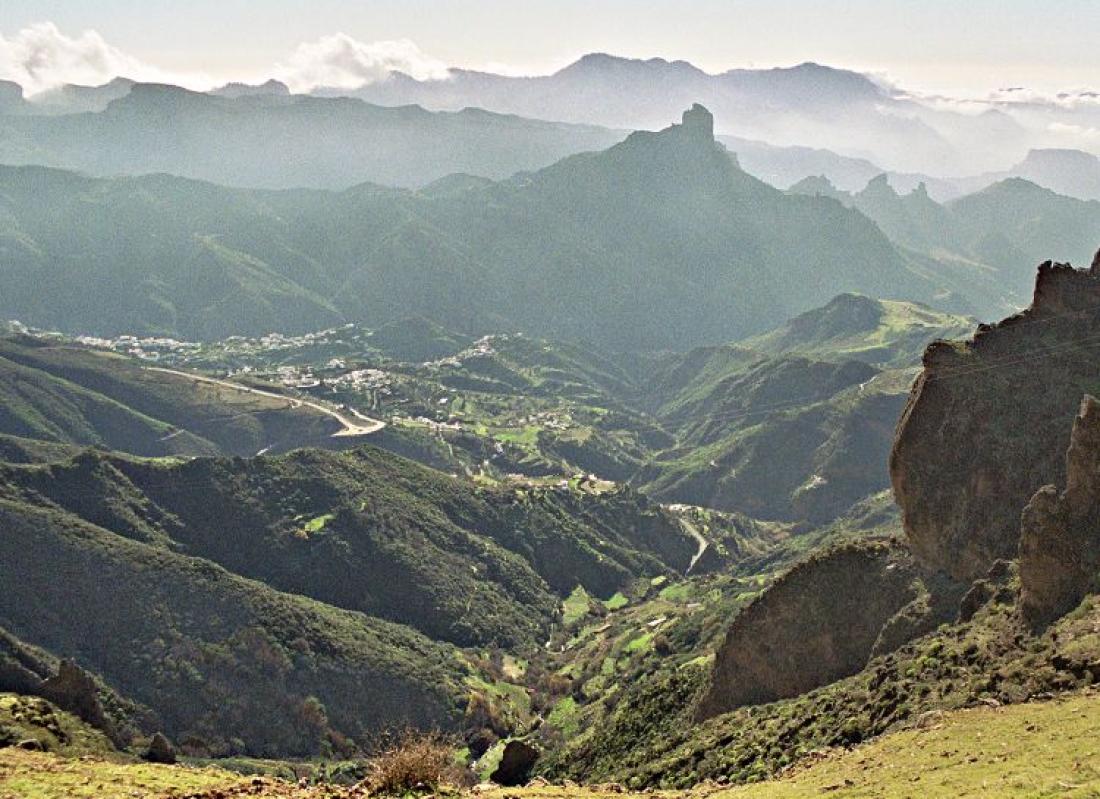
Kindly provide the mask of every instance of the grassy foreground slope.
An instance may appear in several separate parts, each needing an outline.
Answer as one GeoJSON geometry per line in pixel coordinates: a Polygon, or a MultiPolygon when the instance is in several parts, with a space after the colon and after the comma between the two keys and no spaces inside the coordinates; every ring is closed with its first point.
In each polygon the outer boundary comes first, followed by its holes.
{"type": "Polygon", "coordinates": [[[6,799],[61,799],[132,799],[136,797],[159,797],[187,795],[208,789],[222,789],[247,782],[238,775],[216,769],[203,769],[106,760],[66,759],[43,753],[10,748],[0,751],[0,795],[6,799]]]}
{"type": "MultiPolygon", "coordinates": [[[[799,799],[818,796],[899,798],[904,797],[1037,796],[1090,797],[1100,794],[1100,695],[1092,691],[1053,701],[998,708],[979,708],[925,717],[919,726],[850,750],[822,752],[816,761],[771,781],[729,789],[710,784],[696,788],[688,795],[721,799],[799,799]]],[[[198,791],[201,797],[223,796],[242,781],[240,776],[212,769],[115,762],[97,759],[67,760],[51,755],[8,748],[0,751],[0,796],[29,798],[166,796],[198,791]]],[[[620,789],[544,786],[495,790],[478,794],[489,799],[583,799],[623,795],[620,789]]],[[[356,795],[350,790],[299,789],[270,781],[248,784],[249,795],[295,797],[356,795]]]]}
{"type": "MultiPolygon", "coordinates": [[[[850,750],[825,751],[774,780],[723,790],[710,782],[691,793],[725,799],[799,799],[819,796],[897,798],[906,797],[1037,796],[1094,797],[1100,794],[1100,695],[1092,691],[1053,701],[997,708],[984,707],[922,716],[915,728],[891,734],[850,750]]],[[[600,796],[601,790],[550,787],[507,792],[528,799],[600,796]]]]}

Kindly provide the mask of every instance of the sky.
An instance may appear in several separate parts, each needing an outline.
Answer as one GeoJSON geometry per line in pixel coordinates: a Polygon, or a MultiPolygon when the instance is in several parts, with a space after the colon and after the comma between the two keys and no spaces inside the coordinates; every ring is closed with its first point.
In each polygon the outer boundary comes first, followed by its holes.
{"type": "Polygon", "coordinates": [[[689,0],[274,0],[1,0],[0,5],[0,77],[35,83],[38,90],[60,81],[96,82],[87,78],[125,69],[140,79],[166,79],[201,88],[235,79],[254,81],[274,76],[297,82],[300,90],[317,80],[372,80],[397,67],[426,78],[451,65],[520,74],[545,74],[588,52],[602,51],[624,56],[681,58],[714,73],[728,68],[785,66],[810,61],[876,73],[910,90],[976,98],[1012,85],[1044,92],[1100,87],[1100,0],[689,0]]]}

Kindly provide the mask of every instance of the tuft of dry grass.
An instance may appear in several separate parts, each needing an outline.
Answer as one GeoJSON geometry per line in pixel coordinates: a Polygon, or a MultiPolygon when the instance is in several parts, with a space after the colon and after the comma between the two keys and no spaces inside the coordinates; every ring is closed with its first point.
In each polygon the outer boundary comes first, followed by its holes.
{"type": "Polygon", "coordinates": [[[363,784],[372,794],[399,795],[414,791],[433,791],[444,785],[460,786],[466,781],[466,772],[458,766],[455,758],[456,742],[449,737],[437,732],[425,732],[413,729],[407,729],[399,733],[374,756],[368,762],[369,773],[363,784]]]}

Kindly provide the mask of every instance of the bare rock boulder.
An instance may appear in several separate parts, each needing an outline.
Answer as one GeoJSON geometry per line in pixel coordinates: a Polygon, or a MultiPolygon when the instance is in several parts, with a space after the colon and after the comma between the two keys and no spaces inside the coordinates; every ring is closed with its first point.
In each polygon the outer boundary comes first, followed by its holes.
{"type": "Polygon", "coordinates": [[[145,760],[152,763],[165,764],[174,764],[178,761],[176,751],[166,736],[162,732],[157,732],[153,736],[147,749],[143,756],[145,760]]]}
{"type": "Polygon", "coordinates": [[[1041,487],[1023,511],[1019,549],[1022,612],[1034,626],[1041,627],[1073,609],[1092,588],[1100,565],[1100,402],[1094,396],[1086,396],[1074,421],[1065,467],[1066,487],[1060,494],[1053,485],[1041,487]]]}
{"type": "Polygon", "coordinates": [[[58,673],[42,682],[36,693],[77,716],[86,722],[102,730],[108,730],[110,726],[99,698],[97,686],[92,676],[70,659],[60,660],[58,673]]]}
{"type": "Polygon", "coordinates": [[[760,704],[798,695],[860,671],[880,650],[900,645],[925,628],[920,624],[891,624],[901,611],[913,606],[921,594],[920,577],[907,551],[886,543],[865,543],[841,547],[811,558],[793,568],[735,618],[717,654],[710,688],[697,709],[697,718],[705,719],[745,705],[760,704]],[[890,647],[879,646],[883,637],[891,639],[890,647]]]}

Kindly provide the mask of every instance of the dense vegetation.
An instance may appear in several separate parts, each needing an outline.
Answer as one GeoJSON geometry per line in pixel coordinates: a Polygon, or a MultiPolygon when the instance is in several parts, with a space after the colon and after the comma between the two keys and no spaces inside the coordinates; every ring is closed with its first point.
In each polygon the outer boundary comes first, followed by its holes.
{"type": "Polygon", "coordinates": [[[155,709],[162,728],[175,737],[195,736],[215,752],[311,754],[325,745],[341,745],[341,736],[358,738],[405,718],[409,723],[455,725],[463,710],[460,664],[446,648],[404,628],[286,594],[228,572],[209,562],[118,535],[62,511],[5,499],[0,504],[4,527],[2,567],[5,586],[0,614],[20,638],[78,659],[135,700],[155,709]]]}

